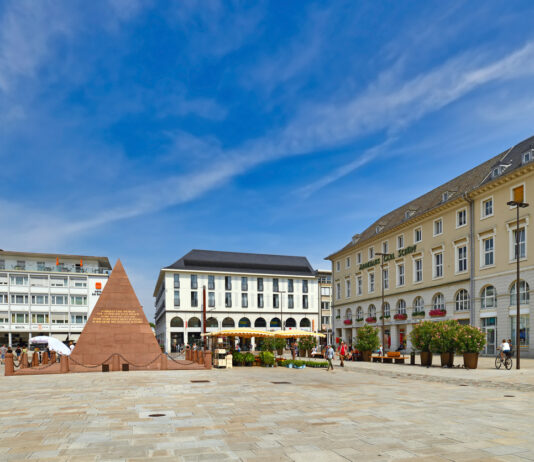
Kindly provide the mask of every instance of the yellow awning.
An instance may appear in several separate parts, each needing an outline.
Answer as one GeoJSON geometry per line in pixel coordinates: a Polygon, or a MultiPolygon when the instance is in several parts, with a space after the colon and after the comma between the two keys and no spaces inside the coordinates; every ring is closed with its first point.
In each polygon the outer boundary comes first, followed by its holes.
{"type": "Polygon", "coordinates": [[[297,338],[309,336],[312,336],[324,338],[326,336],[323,334],[319,333],[300,330],[295,329],[293,330],[282,330],[274,332],[274,336],[278,338],[297,338]]]}
{"type": "Polygon", "coordinates": [[[260,330],[248,328],[232,328],[204,334],[201,336],[214,337],[221,337],[225,336],[230,337],[230,336],[247,338],[254,337],[274,337],[274,333],[263,330],[260,330]]]}

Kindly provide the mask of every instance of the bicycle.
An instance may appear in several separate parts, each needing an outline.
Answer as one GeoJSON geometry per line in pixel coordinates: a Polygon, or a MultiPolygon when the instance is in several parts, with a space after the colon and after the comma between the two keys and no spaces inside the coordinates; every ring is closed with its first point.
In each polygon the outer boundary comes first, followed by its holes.
{"type": "Polygon", "coordinates": [[[512,360],[510,355],[505,355],[505,359],[502,359],[501,354],[502,353],[498,352],[495,359],[495,365],[496,369],[500,369],[503,364],[508,371],[512,368],[512,360]]]}

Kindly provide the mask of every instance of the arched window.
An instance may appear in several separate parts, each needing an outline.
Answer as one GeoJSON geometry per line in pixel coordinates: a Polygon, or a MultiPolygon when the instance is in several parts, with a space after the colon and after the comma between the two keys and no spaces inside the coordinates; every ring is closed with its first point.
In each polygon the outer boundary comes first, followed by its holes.
{"type": "MultiPolygon", "coordinates": [[[[529,304],[529,285],[523,280],[521,280],[519,285],[520,289],[519,296],[520,294],[520,304],[525,305],[529,304]]],[[[516,297],[516,282],[514,282],[510,290],[510,305],[516,305],[517,302],[516,297]]]]}
{"type": "Polygon", "coordinates": [[[266,323],[265,319],[260,317],[255,320],[254,327],[266,327],[266,323]]]}
{"type": "Polygon", "coordinates": [[[467,290],[463,289],[462,289],[457,292],[455,299],[455,305],[456,311],[465,311],[469,310],[469,296],[467,290]]]}
{"type": "Polygon", "coordinates": [[[346,310],[345,319],[350,320],[352,319],[352,312],[350,308],[346,310]]]}
{"type": "Polygon", "coordinates": [[[285,326],[289,328],[296,328],[297,326],[297,324],[294,318],[288,318],[285,322],[285,326]]]}
{"type": "Polygon", "coordinates": [[[193,317],[189,319],[188,323],[188,327],[193,328],[199,328],[201,327],[201,323],[199,318],[195,317],[193,317]]]}
{"type": "Polygon", "coordinates": [[[497,304],[497,296],[495,286],[490,285],[483,288],[481,292],[481,309],[489,309],[496,308],[497,304]]]}
{"type": "Polygon", "coordinates": [[[245,317],[244,317],[239,320],[238,327],[242,328],[245,327],[251,327],[251,323],[249,319],[245,317]]]}
{"type": "Polygon", "coordinates": [[[179,327],[183,328],[184,327],[184,323],[181,317],[173,317],[171,320],[170,327],[179,327]]]}
{"type": "Polygon", "coordinates": [[[399,299],[397,303],[397,313],[400,314],[406,314],[406,303],[403,299],[399,299]]]}
{"type": "Polygon", "coordinates": [[[419,296],[415,298],[413,304],[413,311],[416,312],[423,312],[424,310],[424,301],[422,297],[420,296],[419,296]]]}
{"type": "Polygon", "coordinates": [[[432,309],[435,310],[444,310],[445,308],[445,300],[443,294],[439,293],[435,294],[432,300],[432,309]]]}
{"type": "Polygon", "coordinates": [[[390,304],[388,302],[384,302],[383,309],[383,316],[387,318],[388,317],[390,317],[390,304]]]}
{"type": "Polygon", "coordinates": [[[357,308],[356,315],[357,319],[363,319],[363,310],[361,306],[357,308]]]}
{"type": "Polygon", "coordinates": [[[311,327],[311,323],[309,319],[305,318],[303,318],[300,322],[300,327],[303,328],[309,328],[311,327]]]}
{"type": "Polygon", "coordinates": [[[374,305],[372,304],[371,304],[368,309],[368,316],[371,317],[376,317],[376,309],[374,305]]]}
{"type": "Polygon", "coordinates": [[[218,328],[218,322],[216,318],[212,317],[211,317],[206,320],[206,327],[211,328],[218,328]]]}
{"type": "Polygon", "coordinates": [[[223,320],[222,325],[223,328],[231,328],[235,327],[235,323],[233,319],[229,317],[228,317],[223,320]]]}
{"type": "Polygon", "coordinates": [[[270,322],[270,327],[276,327],[280,328],[281,326],[281,322],[279,318],[273,318],[270,322]]]}

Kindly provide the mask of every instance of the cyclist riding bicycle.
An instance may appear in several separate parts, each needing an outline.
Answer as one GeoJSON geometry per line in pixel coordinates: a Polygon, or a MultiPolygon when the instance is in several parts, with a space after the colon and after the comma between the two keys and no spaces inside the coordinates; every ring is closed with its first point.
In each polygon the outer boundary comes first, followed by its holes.
{"type": "Polygon", "coordinates": [[[501,351],[501,359],[503,360],[506,358],[511,356],[511,351],[510,344],[505,340],[507,339],[503,339],[501,345],[500,349],[501,351]]]}

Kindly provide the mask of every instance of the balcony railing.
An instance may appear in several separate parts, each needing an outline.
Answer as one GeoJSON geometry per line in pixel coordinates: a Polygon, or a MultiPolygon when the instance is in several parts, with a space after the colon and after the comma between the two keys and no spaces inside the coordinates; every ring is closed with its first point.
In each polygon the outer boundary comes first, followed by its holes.
{"type": "Polygon", "coordinates": [[[31,267],[27,265],[23,267],[19,265],[6,265],[2,270],[35,271],[43,272],[60,273],[67,273],[90,274],[104,274],[109,275],[111,271],[110,269],[97,267],[87,266],[68,265],[50,266],[37,266],[31,267]]]}

